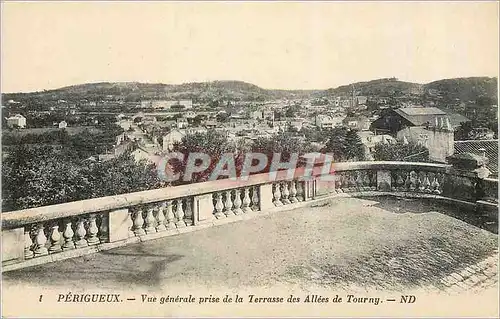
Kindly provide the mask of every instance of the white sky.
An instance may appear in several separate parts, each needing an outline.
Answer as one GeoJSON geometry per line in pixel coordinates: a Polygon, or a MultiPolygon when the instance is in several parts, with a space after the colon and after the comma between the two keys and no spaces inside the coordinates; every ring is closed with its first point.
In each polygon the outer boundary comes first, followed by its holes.
{"type": "Polygon", "coordinates": [[[298,89],[323,89],[359,81],[393,76],[405,80],[423,83],[444,78],[467,76],[498,76],[498,2],[441,2],[425,3],[365,2],[267,3],[261,2],[229,3],[177,2],[138,2],[40,3],[2,3],[2,92],[32,91],[88,82],[115,81],[130,81],[172,83],[213,80],[242,80],[267,88],[298,89]]]}

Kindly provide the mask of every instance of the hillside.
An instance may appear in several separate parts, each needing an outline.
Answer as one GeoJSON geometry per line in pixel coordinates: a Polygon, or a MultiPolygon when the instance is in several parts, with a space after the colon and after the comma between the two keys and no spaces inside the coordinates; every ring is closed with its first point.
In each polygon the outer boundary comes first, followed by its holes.
{"type": "Polygon", "coordinates": [[[432,98],[439,95],[443,102],[456,100],[467,101],[474,101],[481,97],[497,101],[497,79],[485,77],[445,79],[423,84],[400,81],[395,78],[387,78],[355,83],[324,90],[279,90],[265,89],[250,83],[239,81],[228,81],[194,82],[175,85],[169,84],[129,82],[114,82],[90,83],[31,93],[18,93],[2,94],[3,101],[12,99],[20,101],[26,100],[51,101],[62,99],[69,101],[78,101],[84,99],[92,101],[109,98],[135,102],[147,99],[191,99],[201,101],[210,101],[216,99],[228,100],[259,101],[287,98],[300,98],[346,96],[350,96],[354,87],[357,95],[386,97],[409,96],[420,98],[432,98]]]}
{"type": "Polygon", "coordinates": [[[353,86],[357,95],[370,96],[376,95],[377,96],[389,96],[409,94],[420,94],[423,92],[421,84],[401,81],[395,78],[386,78],[369,81],[354,83],[327,90],[327,94],[332,95],[343,95],[347,96],[352,94],[353,86]]]}
{"type": "Polygon", "coordinates": [[[126,100],[133,101],[139,101],[143,99],[160,99],[164,98],[177,99],[209,100],[216,99],[245,100],[266,100],[287,97],[299,97],[308,96],[315,91],[299,90],[267,90],[252,84],[241,81],[214,81],[212,82],[195,82],[176,85],[132,82],[114,82],[90,83],[65,87],[53,90],[48,90],[40,92],[12,94],[5,94],[3,98],[12,99],[27,97],[47,100],[56,99],[73,100],[86,99],[93,100],[98,99],[102,99],[108,96],[119,96],[126,100]]]}
{"type": "Polygon", "coordinates": [[[431,82],[424,85],[425,94],[439,94],[446,97],[448,100],[458,99],[462,101],[474,101],[481,97],[485,97],[493,99],[497,99],[497,89],[498,87],[497,78],[491,77],[471,77],[467,78],[463,78],[445,79],[431,82]]]}

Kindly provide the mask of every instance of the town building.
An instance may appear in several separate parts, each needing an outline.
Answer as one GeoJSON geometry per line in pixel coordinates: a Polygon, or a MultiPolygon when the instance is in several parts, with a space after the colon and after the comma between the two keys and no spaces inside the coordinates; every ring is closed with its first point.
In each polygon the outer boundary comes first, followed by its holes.
{"type": "Polygon", "coordinates": [[[67,128],[68,125],[66,121],[62,120],[64,121],[62,121],[58,123],[58,127],[59,129],[63,129],[67,128]]]}
{"type": "Polygon", "coordinates": [[[197,113],[191,110],[188,111],[183,114],[183,118],[184,117],[188,119],[194,119],[197,115],[197,113]]]}
{"type": "Polygon", "coordinates": [[[180,117],[176,119],[176,124],[177,128],[182,129],[188,128],[189,124],[186,118],[182,117],[180,117]]]}
{"type": "Polygon", "coordinates": [[[332,127],[336,126],[336,123],[331,116],[322,114],[319,114],[315,116],[315,124],[318,128],[323,129],[334,128],[332,127]]]}
{"type": "Polygon", "coordinates": [[[448,118],[439,120],[436,120],[432,126],[408,126],[397,132],[397,138],[401,140],[405,139],[409,141],[417,143],[425,147],[429,150],[429,159],[435,162],[446,163],[446,158],[454,153],[454,132],[452,127],[448,118]]]}
{"type": "Polygon", "coordinates": [[[186,136],[186,130],[174,129],[162,137],[162,147],[164,151],[172,151],[175,143],[181,142],[183,137],[186,136]]]}
{"type": "Polygon", "coordinates": [[[218,125],[217,121],[213,120],[208,120],[204,122],[204,126],[208,129],[213,129],[217,127],[218,125]]]}
{"type": "Polygon", "coordinates": [[[23,115],[19,114],[14,114],[16,115],[7,118],[7,126],[11,128],[17,127],[20,128],[25,128],[26,126],[26,119],[23,115]]]}
{"type": "Polygon", "coordinates": [[[376,145],[380,143],[385,144],[389,144],[397,142],[395,138],[389,135],[375,135],[373,132],[365,130],[367,131],[358,131],[357,134],[359,136],[364,149],[365,157],[368,160],[373,160],[373,154],[376,145]]]}
{"type": "Polygon", "coordinates": [[[348,116],[344,118],[342,122],[343,124],[351,129],[360,131],[365,130],[369,130],[370,126],[370,120],[367,116],[361,115],[357,115],[355,116],[348,116]]]}
{"type": "Polygon", "coordinates": [[[252,119],[264,119],[264,112],[260,110],[256,110],[248,112],[248,117],[252,119]]]}
{"type": "Polygon", "coordinates": [[[131,154],[135,160],[137,162],[145,160],[150,163],[156,163],[158,158],[161,151],[158,147],[154,146],[148,145],[137,144],[135,148],[131,153],[131,154]]]}
{"type": "Polygon", "coordinates": [[[185,109],[189,109],[193,108],[193,105],[192,100],[144,100],[146,101],[141,101],[141,107],[144,108],[151,108],[161,110],[166,110],[177,107],[181,107],[181,106],[185,109]]]}
{"type": "Polygon", "coordinates": [[[448,118],[451,126],[454,129],[464,122],[470,121],[467,118],[459,114],[444,111],[435,107],[408,107],[410,108],[389,109],[378,119],[371,123],[370,129],[377,134],[389,134],[396,135],[397,132],[407,127],[418,126],[431,126],[434,122],[436,118],[448,118]]]}

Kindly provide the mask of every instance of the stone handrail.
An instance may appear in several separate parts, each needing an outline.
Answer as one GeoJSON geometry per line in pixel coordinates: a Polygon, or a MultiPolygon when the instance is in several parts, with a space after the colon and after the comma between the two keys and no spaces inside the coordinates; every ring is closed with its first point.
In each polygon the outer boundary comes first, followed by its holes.
{"type": "MultiPolygon", "coordinates": [[[[2,229],[8,229],[15,228],[26,224],[79,215],[93,212],[117,209],[137,205],[189,196],[199,195],[247,186],[251,186],[268,183],[270,178],[268,173],[249,175],[248,180],[244,181],[240,179],[232,180],[228,179],[203,182],[191,184],[130,193],[83,200],[9,212],[3,212],[2,217],[2,229]]],[[[386,170],[399,169],[418,170],[425,169],[429,171],[444,172],[450,170],[450,165],[424,163],[396,162],[385,161],[381,162],[371,162],[355,162],[333,163],[330,171],[336,172],[362,170],[386,170]]],[[[287,180],[286,171],[279,171],[273,180],[278,181],[287,180]]],[[[311,176],[320,176],[322,172],[321,167],[316,166],[312,172],[311,176]]],[[[300,169],[296,169],[295,176],[302,176],[300,169]]]]}
{"type": "Polygon", "coordinates": [[[326,194],[363,192],[368,191],[383,194],[404,193],[411,196],[415,195],[447,198],[473,205],[484,199],[490,207],[496,206],[491,199],[494,194],[483,190],[484,185],[499,185],[497,180],[479,179],[474,172],[456,170],[451,165],[405,162],[337,162],[325,169],[321,164],[313,167],[309,178],[304,178],[304,168],[297,169],[291,177],[286,170],[249,176],[247,180],[237,179],[225,179],[98,198],[2,213],[3,265],[25,264],[48,257],[65,255],[73,256],[75,251],[86,251],[89,247],[123,242],[153,236],[160,237],[187,227],[199,225],[232,216],[269,211],[274,208],[310,200],[326,194]]]}

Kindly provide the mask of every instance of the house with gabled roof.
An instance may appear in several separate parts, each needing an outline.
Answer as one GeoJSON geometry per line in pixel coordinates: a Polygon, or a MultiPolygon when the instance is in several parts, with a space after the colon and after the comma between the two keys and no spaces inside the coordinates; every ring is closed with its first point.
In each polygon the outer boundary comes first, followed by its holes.
{"type": "Polygon", "coordinates": [[[436,122],[436,118],[440,121],[443,119],[448,118],[452,128],[454,129],[458,127],[461,123],[470,121],[469,119],[459,114],[444,111],[435,107],[410,107],[406,108],[392,109],[388,110],[376,120],[371,123],[370,128],[373,131],[377,134],[390,134],[394,135],[398,132],[407,127],[420,126],[431,126],[436,122]]]}

